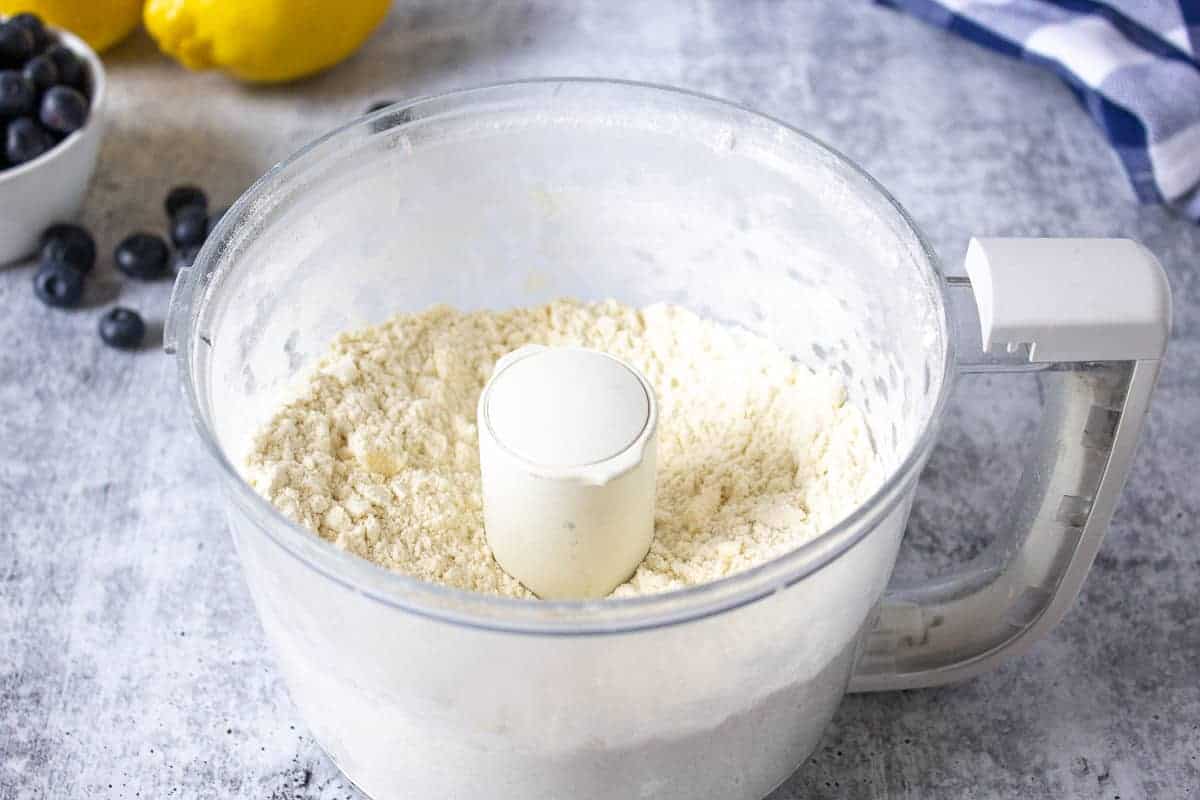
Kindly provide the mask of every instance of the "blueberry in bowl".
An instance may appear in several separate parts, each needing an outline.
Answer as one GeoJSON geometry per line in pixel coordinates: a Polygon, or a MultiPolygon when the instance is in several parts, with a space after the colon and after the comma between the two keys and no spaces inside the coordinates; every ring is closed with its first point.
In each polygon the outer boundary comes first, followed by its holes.
{"type": "Polygon", "coordinates": [[[45,129],[55,134],[66,135],[79,130],[86,122],[88,111],[88,100],[80,91],[68,86],[57,85],[51,87],[42,94],[38,109],[38,119],[45,129]]]}
{"type": "Polygon", "coordinates": [[[34,160],[53,148],[56,142],[53,136],[29,117],[17,117],[8,123],[4,139],[5,155],[9,163],[15,165],[34,160]]]}
{"type": "Polygon", "coordinates": [[[36,15],[26,13],[0,18],[0,207],[6,211],[0,215],[0,265],[28,257],[40,248],[40,234],[51,224],[76,217],[96,163],[102,134],[105,97],[105,72],[97,55],[81,40],[68,32],[47,27],[36,15]]]}
{"type": "Polygon", "coordinates": [[[17,70],[0,70],[0,118],[11,119],[30,114],[33,110],[37,94],[34,84],[21,72],[17,70]]]}

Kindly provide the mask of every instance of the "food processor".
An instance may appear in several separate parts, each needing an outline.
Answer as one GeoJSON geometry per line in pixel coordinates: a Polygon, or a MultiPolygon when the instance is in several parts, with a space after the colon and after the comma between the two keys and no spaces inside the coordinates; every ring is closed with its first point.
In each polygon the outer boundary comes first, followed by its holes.
{"type": "Polygon", "coordinates": [[[845,692],[924,687],[967,678],[1026,648],[1063,617],[1090,567],[1124,481],[1168,337],[1170,294],[1162,270],[1142,246],[1125,240],[976,239],[966,254],[967,277],[946,276],[913,223],[888,193],[845,157],[785,123],[712,98],[654,86],[589,80],[547,80],[461,91],[394,106],[349,123],[269,171],[226,214],[191,268],[180,271],[164,329],[202,442],[220,467],[229,523],[259,615],[293,698],[314,736],[349,779],[371,798],[761,798],[789,776],[815,747],[845,692]],[[864,415],[886,477],[872,497],[821,536],[769,562],[703,586],[638,598],[536,601],[473,594],[395,574],[341,550],[288,520],[249,487],[240,472],[253,435],[338,333],[443,302],[464,310],[534,305],[562,296],[644,305],[666,301],[766,337],[806,366],[838,373],[864,415]],[[1046,394],[1040,430],[995,546],[955,573],[917,586],[888,586],[916,484],[957,375],[979,371],[1036,371],[1046,394]]]}

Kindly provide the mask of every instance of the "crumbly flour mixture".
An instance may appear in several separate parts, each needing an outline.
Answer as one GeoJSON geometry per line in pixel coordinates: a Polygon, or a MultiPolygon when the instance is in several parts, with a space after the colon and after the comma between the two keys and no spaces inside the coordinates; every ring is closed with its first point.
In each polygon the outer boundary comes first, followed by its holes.
{"type": "Polygon", "coordinates": [[[879,470],[863,419],[834,376],[813,374],[763,338],[709,322],[678,306],[656,305],[639,310],[613,302],[595,303],[561,300],[535,308],[464,313],[445,307],[397,316],[381,325],[341,335],[299,392],[257,436],[246,467],[252,485],[290,518],[345,549],[400,573],[468,590],[517,597],[533,596],[492,559],[483,529],[475,405],[497,359],[524,344],[584,346],[611,353],[638,367],[656,389],[659,406],[656,525],[652,548],[636,572],[613,596],[644,595],[705,582],[751,567],[806,542],[845,516],[879,484],[879,470]]]}

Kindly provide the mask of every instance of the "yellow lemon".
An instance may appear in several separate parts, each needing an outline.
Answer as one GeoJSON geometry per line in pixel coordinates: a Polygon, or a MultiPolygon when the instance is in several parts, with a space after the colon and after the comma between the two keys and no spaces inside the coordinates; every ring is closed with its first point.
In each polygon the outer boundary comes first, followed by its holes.
{"type": "Polygon", "coordinates": [[[33,12],[49,25],[70,31],[86,41],[94,50],[101,51],[121,40],[135,29],[141,18],[142,0],[0,0],[0,17],[21,12],[33,12]]]}
{"type": "Polygon", "coordinates": [[[147,0],[144,10],[145,25],[162,50],[190,69],[222,68],[243,80],[259,82],[284,81],[306,76],[336,64],[358,49],[387,13],[392,0],[147,0]]]}

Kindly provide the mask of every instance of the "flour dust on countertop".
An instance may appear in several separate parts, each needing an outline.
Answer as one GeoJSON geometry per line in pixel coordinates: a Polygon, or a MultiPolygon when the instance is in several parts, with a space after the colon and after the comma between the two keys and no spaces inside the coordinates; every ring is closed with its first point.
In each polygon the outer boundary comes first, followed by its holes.
{"type": "Polygon", "coordinates": [[[394,571],[436,583],[494,595],[534,597],[493,560],[484,534],[475,405],[497,359],[522,345],[583,346],[613,354],[640,369],[655,389],[659,405],[655,538],[643,563],[612,596],[648,595],[703,583],[749,568],[809,541],[851,512],[880,484],[881,472],[861,412],[847,401],[842,382],[831,374],[814,374],[764,338],[710,322],[681,307],[658,304],[639,310],[612,301],[592,303],[563,299],[539,307],[465,313],[441,306],[340,335],[297,392],[256,436],[245,470],[252,486],[289,518],[340,547],[394,571]]]}

